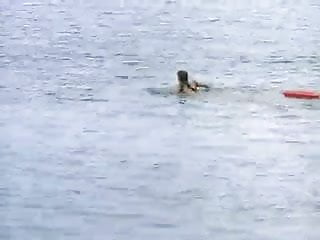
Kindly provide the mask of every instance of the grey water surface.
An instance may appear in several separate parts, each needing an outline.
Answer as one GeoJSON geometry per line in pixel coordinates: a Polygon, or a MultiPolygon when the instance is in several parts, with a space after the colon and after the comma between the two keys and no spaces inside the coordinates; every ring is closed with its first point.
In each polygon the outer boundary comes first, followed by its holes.
{"type": "Polygon", "coordinates": [[[320,240],[320,101],[285,99],[280,92],[285,89],[320,89],[320,1],[233,0],[201,1],[169,1],[45,0],[31,1],[5,0],[0,2],[0,239],[25,240],[50,239],[153,240],[320,240]],[[185,68],[195,78],[214,86],[212,91],[194,96],[178,96],[169,93],[175,83],[175,71],[185,68]]]}

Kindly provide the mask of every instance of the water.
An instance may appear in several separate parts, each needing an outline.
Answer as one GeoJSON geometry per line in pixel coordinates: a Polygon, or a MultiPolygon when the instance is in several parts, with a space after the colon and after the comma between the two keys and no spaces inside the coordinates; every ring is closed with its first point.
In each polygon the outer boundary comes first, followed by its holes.
{"type": "Polygon", "coordinates": [[[320,68],[320,54],[319,1],[217,1],[132,1],[112,2],[98,0],[86,1],[50,1],[24,2],[5,0],[0,5],[0,133],[0,239],[108,239],[112,240],[173,239],[189,240],[200,239],[319,240],[320,200],[319,102],[287,99],[280,94],[283,89],[310,88],[319,90],[320,68]],[[215,86],[211,92],[189,97],[180,97],[168,93],[175,83],[175,71],[186,68],[195,78],[215,86]]]}

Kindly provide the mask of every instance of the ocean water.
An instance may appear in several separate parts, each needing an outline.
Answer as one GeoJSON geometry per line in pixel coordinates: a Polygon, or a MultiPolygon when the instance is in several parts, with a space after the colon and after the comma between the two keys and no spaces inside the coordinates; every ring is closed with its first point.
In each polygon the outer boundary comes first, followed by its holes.
{"type": "Polygon", "coordinates": [[[319,24],[320,2],[316,0],[303,1],[195,0],[191,1],[173,0],[159,1],[47,0],[32,1],[4,0],[0,5],[0,240],[28,240],[46,239],[169,240],[221,239],[254,240],[318,240],[320,236],[320,149],[320,105],[318,101],[286,99],[280,93],[286,89],[320,89],[320,28],[319,24]],[[187,69],[193,77],[212,86],[212,91],[191,96],[179,96],[169,93],[176,83],[176,70],[187,69]]]}

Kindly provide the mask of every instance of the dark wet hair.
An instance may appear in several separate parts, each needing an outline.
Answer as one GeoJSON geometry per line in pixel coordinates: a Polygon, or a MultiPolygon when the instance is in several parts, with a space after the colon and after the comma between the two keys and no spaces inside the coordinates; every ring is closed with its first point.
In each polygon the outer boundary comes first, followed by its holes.
{"type": "Polygon", "coordinates": [[[180,83],[180,87],[179,92],[182,93],[184,92],[184,87],[187,86],[187,88],[193,90],[191,91],[195,91],[196,90],[192,88],[189,83],[188,78],[188,72],[186,71],[181,70],[177,72],[178,79],[180,83]]]}
{"type": "Polygon", "coordinates": [[[188,72],[186,71],[181,70],[177,72],[178,80],[183,83],[186,84],[188,83],[188,72]]]}

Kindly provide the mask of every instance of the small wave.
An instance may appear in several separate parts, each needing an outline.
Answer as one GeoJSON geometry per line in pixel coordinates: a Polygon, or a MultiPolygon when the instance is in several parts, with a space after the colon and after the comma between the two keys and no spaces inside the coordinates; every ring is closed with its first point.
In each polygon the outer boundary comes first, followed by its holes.
{"type": "Polygon", "coordinates": [[[63,97],[57,97],[55,98],[59,101],[65,101],[82,102],[103,102],[105,103],[110,101],[107,99],[101,99],[88,97],[82,98],[78,99],[80,98],[63,97]]]}
{"type": "Polygon", "coordinates": [[[129,79],[129,76],[124,76],[126,75],[121,76],[123,75],[114,76],[117,78],[124,79],[129,79]]]}
{"type": "Polygon", "coordinates": [[[40,2],[27,2],[23,3],[23,6],[40,6],[43,4],[40,2]]]}
{"type": "Polygon", "coordinates": [[[80,100],[80,101],[87,102],[109,102],[109,100],[108,99],[104,99],[90,98],[83,98],[81,99],[80,100]]]}
{"type": "Polygon", "coordinates": [[[221,20],[218,18],[209,18],[208,21],[211,22],[217,22],[221,20]]]}
{"type": "Polygon", "coordinates": [[[127,15],[134,14],[134,11],[106,11],[101,14],[105,15],[127,15]]]}
{"type": "Polygon", "coordinates": [[[294,61],[292,60],[274,60],[276,61],[271,61],[268,63],[277,64],[283,64],[294,63],[294,61]]]}
{"type": "Polygon", "coordinates": [[[143,61],[137,60],[129,60],[131,61],[128,60],[126,61],[122,61],[122,65],[123,64],[131,66],[135,66],[140,64],[144,62],[143,61]]]}

